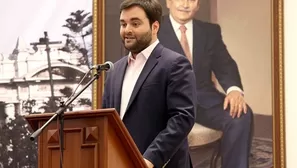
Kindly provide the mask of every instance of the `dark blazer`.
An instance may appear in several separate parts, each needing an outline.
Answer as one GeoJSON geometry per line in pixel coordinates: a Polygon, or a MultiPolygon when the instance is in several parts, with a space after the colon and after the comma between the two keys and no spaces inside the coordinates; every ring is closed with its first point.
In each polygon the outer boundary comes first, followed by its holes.
{"type": "MultiPolygon", "coordinates": [[[[125,114],[123,118],[123,122],[131,135],[138,148],[145,158],[149,160],[154,164],[156,168],[160,168],[167,163],[166,168],[187,168],[192,167],[189,153],[187,137],[195,121],[196,88],[195,83],[195,76],[189,61],[183,56],[164,47],[159,43],[149,57],[138,79],[133,91],[125,114]]],[[[108,73],[106,79],[103,100],[103,108],[115,108],[119,113],[120,111],[122,85],[125,72],[127,65],[127,55],[114,64],[114,70],[108,73]]]]}
{"type": "MultiPolygon", "coordinates": [[[[220,84],[225,91],[232,86],[237,86],[243,89],[239,72],[236,62],[232,58],[227,50],[225,45],[222,39],[220,25],[208,23],[196,20],[193,20],[193,66],[196,77],[197,82],[198,104],[205,108],[209,108],[224,102],[225,95],[218,91],[213,84],[211,77],[211,72],[213,71],[220,84]]],[[[163,16],[158,36],[160,43],[166,47],[184,55],[184,53],[176,35],[173,29],[169,16],[163,16]]]]}

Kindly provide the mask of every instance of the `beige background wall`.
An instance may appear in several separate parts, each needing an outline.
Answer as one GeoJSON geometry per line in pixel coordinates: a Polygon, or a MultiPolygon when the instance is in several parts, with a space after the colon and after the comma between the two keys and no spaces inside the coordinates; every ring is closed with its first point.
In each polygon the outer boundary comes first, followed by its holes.
{"type": "Polygon", "coordinates": [[[296,76],[297,68],[297,56],[296,58],[297,52],[296,47],[297,31],[296,33],[297,27],[297,21],[296,23],[297,13],[296,8],[297,4],[297,0],[286,0],[284,3],[284,48],[285,58],[284,62],[285,66],[284,72],[285,84],[285,118],[286,126],[285,130],[286,138],[286,164],[287,162],[286,168],[296,168],[296,164],[297,138],[296,129],[297,131],[297,125],[296,121],[297,117],[296,105],[297,101],[296,102],[297,88],[297,80],[296,76]]]}
{"type": "Polygon", "coordinates": [[[211,0],[211,18],[212,22],[219,23],[222,29],[223,39],[225,42],[231,55],[235,59],[238,64],[244,87],[246,100],[256,114],[272,115],[272,85],[271,64],[272,58],[271,31],[271,0],[211,0]]]}

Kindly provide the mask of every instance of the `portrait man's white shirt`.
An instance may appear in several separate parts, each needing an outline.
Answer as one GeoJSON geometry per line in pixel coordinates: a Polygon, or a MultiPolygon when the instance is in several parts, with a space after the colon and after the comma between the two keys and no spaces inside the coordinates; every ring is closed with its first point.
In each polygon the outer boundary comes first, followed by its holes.
{"type": "MultiPolygon", "coordinates": [[[[193,55],[193,22],[192,20],[188,22],[184,25],[187,28],[186,35],[190,49],[191,55],[193,55]]],[[[180,24],[173,19],[171,15],[169,15],[171,23],[173,27],[175,33],[179,41],[180,41],[181,37],[181,32],[180,28],[181,24],[180,24]]]]}

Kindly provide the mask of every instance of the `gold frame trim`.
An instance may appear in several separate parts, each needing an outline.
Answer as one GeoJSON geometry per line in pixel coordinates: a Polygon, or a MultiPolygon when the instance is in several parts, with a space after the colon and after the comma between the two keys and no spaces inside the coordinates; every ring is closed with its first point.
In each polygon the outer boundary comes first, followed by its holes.
{"type": "Polygon", "coordinates": [[[283,1],[281,0],[279,0],[278,11],[278,17],[279,21],[278,26],[279,45],[278,43],[279,49],[279,93],[280,113],[280,151],[281,155],[280,160],[281,165],[280,163],[281,168],[284,168],[285,166],[285,133],[284,129],[285,125],[284,126],[285,121],[284,110],[284,67],[284,53],[283,40],[284,42],[283,33],[283,1]]]}
{"type": "MultiPolygon", "coordinates": [[[[96,64],[103,63],[105,59],[104,54],[105,56],[105,43],[104,45],[105,37],[105,25],[104,27],[105,19],[105,0],[93,0],[93,64],[96,64]]],[[[93,85],[92,104],[92,108],[95,109],[101,108],[101,99],[104,86],[103,84],[104,80],[104,73],[102,73],[96,83],[95,81],[93,85]]]]}
{"type": "Polygon", "coordinates": [[[273,30],[272,33],[273,59],[272,63],[273,71],[273,91],[272,89],[273,97],[273,159],[275,168],[286,168],[286,162],[285,127],[285,103],[284,96],[285,98],[284,83],[284,8],[283,3],[284,5],[284,0],[272,0],[272,26],[273,30]]]}
{"type": "MultiPolygon", "coordinates": [[[[92,38],[93,46],[93,55],[92,60],[93,58],[93,64],[97,64],[97,49],[98,51],[97,45],[93,45],[96,44],[97,44],[97,40],[98,34],[97,36],[98,29],[98,25],[97,21],[98,15],[98,5],[97,0],[93,0],[93,25],[92,23],[93,29],[93,40],[92,38]]],[[[98,105],[97,98],[97,84],[95,81],[93,84],[92,92],[92,107],[93,109],[97,109],[97,103],[98,105]]]]}

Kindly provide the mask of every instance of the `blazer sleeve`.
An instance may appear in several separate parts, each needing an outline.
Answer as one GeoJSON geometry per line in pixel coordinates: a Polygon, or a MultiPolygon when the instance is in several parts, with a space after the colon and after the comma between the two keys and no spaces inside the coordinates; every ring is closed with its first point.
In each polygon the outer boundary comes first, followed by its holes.
{"type": "Polygon", "coordinates": [[[108,95],[110,94],[109,90],[111,89],[109,89],[110,85],[109,87],[110,76],[108,72],[106,72],[105,75],[106,79],[105,77],[104,86],[103,95],[102,104],[102,108],[109,108],[109,104],[108,106],[109,102],[108,104],[109,100],[108,102],[110,96],[108,95]]]}
{"type": "Polygon", "coordinates": [[[236,86],[240,88],[243,92],[243,87],[241,81],[240,73],[239,72],[238,67],[235,61],[231,56],[228,51],[227,48],[222,39],[221,30],[220,26],[216,24],[212,24],[209,28],[209,36],[213,36],[213,42],[210,47],[209,50],[211,54],[211,68],[213,71],[220,84],[225,91],[232,86],[236,86]]]}
{"type": "Polygon", "coordinates": [[[170,159],[180,147],[182,143],[186,140],[188,134],[191,130],[193,126],[195,121],[196,99],[196,93],[195,76],[190,63],[184,56],[180,56],[174,61],[169,69],[168,75],[167,94],[167,110],[168,120],[165,129],[160,132],[153,141],[144,153],[143,157],[151,161],[154,165],[157,168],[161,167],[169,161],[170,159]]]}

